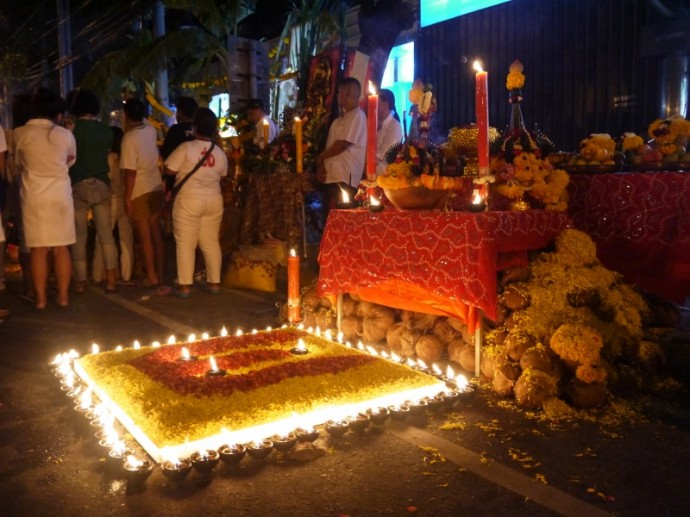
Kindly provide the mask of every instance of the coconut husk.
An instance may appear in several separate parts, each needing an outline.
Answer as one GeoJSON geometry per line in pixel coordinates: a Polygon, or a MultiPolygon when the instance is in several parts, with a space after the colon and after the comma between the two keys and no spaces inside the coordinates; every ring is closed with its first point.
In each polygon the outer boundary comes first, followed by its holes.
{"type": "Polygon", "coordinates": [[[511,332],[506,338],[503,343],[506,348],[507,353],[512,361],[519,362],[524,352],[536,344],[536,340],[528,334],[520,332],[511,332]]]}
{"type": "Polygon", "coordinates": [[[538,408],[542,407],[544,403],[556,395],[557,391],[557,380],[548,374],[538,370],[526,369],[519,377],[515,385],[515,395],[517,403],[522,407],[533,408],[538,408]]]}
{"type": "Polygon", "coordinates": [[[355,340],[361,337],[363,332],[362,319],[354,315],[347,316],[343,316],[341,323],[341,330],[346,340],[355,340]]]}
{"type": "Polygon", "coordinates": [[[457,339],[450,342],[447,346],[447,352],[449,360],[457,364],[460,364],[460,353],[461,349],[467,345],[463,339],[457,339]]]}
{"type": "Polygon", "coordinates": [[[497,369],[494,373],[492,385],[494,392],[503,397],[508,397],[512,395],[514,390],[515,382],[506,377],[501,371],[497,369]]]}
{"type": "Polygon", "coordinates": [[[463,340],[467,343],[474,343],[474,335],[468,331],[467,325],[463,322],[459,320],[452,318],[448,318],[448,322],[451,327],[461,334],[463,340]]]}
{"type": "Polygon", "coordinates": [[[476,364],[475,355],[475,347],[471,345],[465,343],[459,350],[456,354],[458,363],[465,371],[470,372],[474,372],[476,364]]]}
{"type": "Polygon", "coordinates": [[[435,324],[433,329],[434,335],[438,337],[444,344],[447,344],[459,337],[460,333],[451,326],[447,318],[440,318],[435,324]]]}
{"type": "Polygon", "coordinates": [[[404,328],[404,322],[397,322],[389,327],[386,333],[386,343],[388,347],[391,351],[399,352],[401,349],[400,336],[404,328]]]}
{"type": "Polygon", "coordinates": [[[416,348],[415,348],[417,340],[422,336],[421,332],[415,329],[409,328],[405,326],[404,327],[400,334],[400,345],[401,347],[399,353],[402,357],[406,358],[413,357],[416,352],[416,348]]]}
{"type": "Polygon", "coordinates": [[[301,299],[303,307],[308,309],[315,310],[320,306],[320,297],[316,293],[316,287],[309,287],[303,291],[301,295],[301,299]]]}
{"type": "Polygon", "coordinates": [[[321,308],[315,312],[315,325],[319,327],[321,330],[332,329],[336,327],[336,321],[335,314],[331,309],[321,308]]]}
{"type": "Polygon", "coordinates": [[[386,339],[387,329],[393,325],[395,318],[393,310],[389,308],[381,306],[374,306],[369,313],[369,316],[365,317],[362,324],[363,329],[362,337],[365,343],[373,344],[378,343],[386,339]]]}
{"type": "Polygon", "coordinates": [[[576,378],[572,378],[569,382],[565,390],[568,397],[572,404],[576,407],[586,409],[598,407],[606,401],[608,391],[606,383],[585,383],[576,378]]]}
{"type": "Polygon", "coordinates": [[[520,367],[524,370],[531,368],[547,373],[553,373],[555,360],[552,352],[544,346],[534,346],[526,350],[522,355],[520,359],[520,367]]]}
{"type": "Polygon", "coordinates": [[[418,313],[411,319],[411,324],[412,328],[425,331],[433,329],[435,324],[440,317],[441,316],[419,313],[418,313]]]}
{"type": "Polygon", "coordinates": [[[342,303],[342,313],[344,316],[355,315],[357,310],[357,302],[350,296],[346,294],[343,296],[342,303]]]}
{"type": "Polygon", "coordinates": [[[530,298],[529,294],[524,287],[520,288],[517,284],[511,284],[506,287],[500,297],[500,303],[509,310],[519,310],[527,308],[530,304],[530,298]]]}
{"type": "Polygon", "coordinates": [[[491,379],[493,378],[495,369],[497,365],[505,360],[506,356],[504,347],[498,346],[494,346],[492,347],[483,347],[481,353],[481,362],[480,366],[482,373],[486,378],[491,379]]]}
{"type": "Polygon", "coordinates": [[[371,312],[376,305],[374,303],[363,300],[361,300],[357,307],[357,316],[364,318],[370,315],[371,312]]]}
{"type": "Polygon", "coordinates": [[[531,276],[531,273],[529,267],[513,267],[507,269],[503,271],[500,281],[501,285],[506,285],[515,282],[523,282],[529,280],[531,276]]]}
{"type": "Polygon", "coordinates": [[[429,364],[436,362],[440,359],[445,351],[445,344],[437,336],[428,334],[420,337],[417,341],[415,347],[416,355],[426,363],[429,364]]]}
{"type": "Polygon", "coordinates": [[[329,309],[333,307],[333,303],[332,303],[330,298],[325,296],[319,298],[320,306],[324,308],[329,309]]]}
{"type": "Polygon", "coordinates": [[[522,372],[519,364],[509,360],[505,360],[501,362],[497,362],[494,370],[494,374],[499,370],[504,376],[512,381],[516,381],[521,376],[522,372]]]}
{"type": "Polygon", "coordinates": [[[635,362],[647,373],[651,375],[654,375],[660,372],[663,368],[666,362],[666,356],[660,344],[656,342],[646,340],[641,342],[635,362]]]}

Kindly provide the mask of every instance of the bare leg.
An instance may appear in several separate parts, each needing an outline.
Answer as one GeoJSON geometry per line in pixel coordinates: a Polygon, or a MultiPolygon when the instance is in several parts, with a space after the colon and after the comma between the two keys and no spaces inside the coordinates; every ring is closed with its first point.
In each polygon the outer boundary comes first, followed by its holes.
{"type": "Polygon", "coordinates": [[[57,299],[58,306],[65,307],[69,304],[69,297],[68,292],[71,278],[72,266],[71,258],[68,246],[59,246],[53,248],[54,259],[55,263],[55,274],[57,281],[58,292],[57,299]]]}
{"type": "Polygon", "coordinates": [[[165,283],[165,242],[163,238],[160,226],[160,216],[157,214],[149,220],[150,224],[150,229],[153,249],[155,257],[155,266],[157,278],[161,283],[165,283]]]}
{"type": "Polygon", "coordinates": [[[159,279],[156,272],[156,258],[154,248],[154,244],[152,239],[151,228],[149,219],[140,219],[133,222],[141,245],[144,261],[144,265],[146,276],[144,283],[146,285],[155,285],[159,283],[159,279]]]}
{"type": "Polygon", "coordinates": [[[37,248],[31,248],[31,275],[36,296],[35,307],[39,309],[44,309],[47,304],[46,292],[48,275],[48,262],[47,258],[48,252],[48,248],[44,247],[39,247],[37,248]]]}

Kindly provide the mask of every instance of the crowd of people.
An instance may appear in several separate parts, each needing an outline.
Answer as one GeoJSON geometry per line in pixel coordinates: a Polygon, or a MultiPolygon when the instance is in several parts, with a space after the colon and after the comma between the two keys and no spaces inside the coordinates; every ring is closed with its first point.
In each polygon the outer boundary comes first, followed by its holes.
{"type": "MultiPolygon", "coordinates": [[[[138,284],[161,295],[174,294],[184,299],[190,296],[197,266],[202,262],[206,275],[205,291],[212,294],[220,292],[222,259],[219,237],[224,206],[220,183],[228,172],[227,156],[218,142],[218,122],[215,114],[189,97],[177,98],[177,122],[167,130],[162,146],[158,147],[158,131],[147,121],[147,107],[139,98],[129,98],[123,104],[123,127],[105,125],[101,120],[101,104],[94,92],[79,88],[68,93],[65,100],[52,91],[41,87],[31,95],[17,95],[12,109],[14,125],[7,142],[0,127],[0,171],[9,155],[7,175],[9,186],[5,209],[5,224],[0,223],[0,292],[4,291],[5,226],[10,218],[19,242],[19,260],[24,279],[23,294],[39,312],[48,308],[50,278],[56,286],[55,303],[59,308],[68,308],[70,293],[83,293],[88,284],[89,271],[94,282],[101,283],[106,293],[117,292],[119,283],[135,280],[135,236],[143,275],[138,284]],[[172,205],[172,237],[175,249],[177,287],[173,290],[166,282],[166,242],[160,218],[165,204],[172,205]],[[89,218],[95,229],[93,260],[89,264],[89,218]]],[[[368,121],[360,105],[362,93],[358,79],[344,78],[338,88],[339,116],[330,123],[326,145],[316,159],[316,178],[325,188],[331,205],[343,189],[355,193],[364,173],[368,121]]],[[[385,169],[383,153],[403,138],[392,92],[383,90],[379,93],[377,171],[385,169]]],[[[247,117],[255,128],[255,146],[268,145],[280,131],[260,99],[252,99],[246,105],[247,117]]],[[[8,315],[0,308],[0,319],[8,315]]]]}

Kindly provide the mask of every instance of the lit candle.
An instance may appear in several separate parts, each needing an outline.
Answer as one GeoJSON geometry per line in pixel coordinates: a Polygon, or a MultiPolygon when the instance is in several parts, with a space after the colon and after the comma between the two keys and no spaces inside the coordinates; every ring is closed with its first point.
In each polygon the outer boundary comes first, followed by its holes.
{"type": "Polygon", "coordinates": [[[367,114],[367,142],[366,165],[367,179],[371,181],[375,180],[377,159],[376,155],[377,151],[378,105],[378,96],[372,83],[369,81],[369,90],[367,114]]]}
{"type": "Polygon", "coordinates": [[[372,212],[378,212],[383,210],[384,206],[379,200],[378,198],[372,195],[371,195],[369,199],[370,200],[369,207],[372,212]]]}
{"type": "Polygon", "coordinates": [[[474,188],[473,191],[470,209],[473,212],[483,212],[486,208],[486,204],[484,200],[483,188],[474,188]]]}
{"type": "Polygon", "coordinates": [[[303,355],[308,353],[308,350],[304,341],[301,337],[300,339],[299,337],[297,345],[290,350],[291,353],[295,355],[303,355]]]}
{"type": "Polygon", "coordinates": [[[288,280],[287,295],[288,293],[287,302],[288,321],[291,323],[295,323],[301,319],[300,314],[300,258],[296,255],[295,249],[291,249],[288,259],[287,270],[288,280]]]}
{"type": "Polygon", "coordinates": [[[221,376],[225,375],[226,371],[218,368],[215,358],[211,355],[210,357],[209,355],[209,369],[206,373],[207,376],[221,376]]]}
{"type": "Polygon", "coordinates": [[[474,61],[474,69],[477,71],[476,75],[475,98],[475,107],[478,131],[478,157],[479,177],[486,176],[489,174],[489,125],[488,120],[489,116],[488,99],[488,74],[483,70],[479,61],[474,61]]]}
{"type": "Polygon", "coordinates": [[[303,173],[303,157],[302,140],[303,134],[302,121],[299,117],[295,117],[294,130],[295,135],[296,155],[296,173],[303,173]]]}
{"type": "Polygon", "coordinates": [[[269,123],[268,121],[265,117],[262,121],[262,135],[260,141],[260,149],[264,149],[268,143],[269,139],[269,123]]]}

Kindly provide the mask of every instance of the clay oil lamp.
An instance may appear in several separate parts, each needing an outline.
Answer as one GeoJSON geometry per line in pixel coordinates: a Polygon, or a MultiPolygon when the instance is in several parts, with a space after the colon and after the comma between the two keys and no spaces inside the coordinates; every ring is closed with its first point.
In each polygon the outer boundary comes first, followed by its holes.
{"type": "Polygon", "coordinates": [[[164,461],[161,465],[161,469],[165,477],[171,481],[176,482],[182,482],[188,475],[193,467],[190,459],[184,459],[172,458],[164,461]]]}
{"type": "Polygon", "coordinates": [[[150,475],[153,469],[153,463],[147,459],[140,460],[132,454],[128,454],[123,465],[123,470],[127,481],[133,485],[138,485],[143,483],[150,475]]]}
{"type": "Polygon", "coordinates": [[[410,408],[406,403],[401,405],[394,405],[389,407],[390,418],[394,420],[403,421],[410,413],[410,408]]]}
{"type": "Polygon", "coordinates": [[[246,453],[246,449],[244,445],[240,444],[226,444],[219,447],[218,452],[220,456],[220,460],[224,463],[228,465],[237,464],[245,457],[246,453]]]}
{"type": "Polygon", "coordinates": [[[292,432],[282,435],[276,435],[271,438],[273,445],[276,450],[280,452],[285,453],[289,452],[297,443],[297,437],[294,432],[292,432]]]}
{"type": "Polygon", "coordinates": [[[356,415],[348,416],[346,419],[350,429],[355,432],[362,432],[369,426],[370,420],[368,415],[363,413],[359,413],[356,415]]]}
{"type": "Polygon", "coordinates": [[[332,436],[336,438],[340,438],[349,430],[350,426],[348,421],[344,420],[328,420],[325,424],[326,429],[328,433],[332,436]]]}
{"type": "Polygon", "coordinates": [[[119,440],[115,443],[114,443],[106,458],[106,464],[110,472],[117,474],[121,474],[126,457],[132,455],[133,451],[127,447],[124,440],[119,440]]]}
{"type": "Polygon", "coordinates": [[[267,458],[270,454],[273,448],[273,442],[269,439],[263,439],[265,440],[251,442],[246,448],[247,452],[252,459],[261,460],[267,458]]]}
{"type": "Polygon", "coordinates": [[[390,411],[385,407],[373,407],[368,410],[368,413],[371,423],[375,425],[383,425],[390,415],[390,411]]]}
{"type": "Polygon", "coordinates": [[[188,348],[186,347],[181,347],[179,360],[184,362],[195,361],[197,360],[197,356],[195,356],[191,355],[188,348]]]}
{"type": "Polygon", "coordinates": [[[425,410],[428,409],[428,404],[426,400],[422,399],[415,401],[407,401],[407,405],[409,406],[410,412],[411,414],[416,416],[424,414],[425,410]]]}
{"type": "Polygon", "coordinates": [[[476,188],[473,190],[472,199],[469,208],[470,211],[475,213],[484,212],[486,209],[486,203],[481,193],[480,189],[476,188]]]}
{"type": "Polygon", "coordinates": [[[294,355],[304,355],[309,353],[309,351],[303,339],[299,338],[296,346],[290,349],[290,353],[294,355]]]}
{"type": "Polygon", "coordinates": [[[206,373],[206,377],[221,377],[226,375],[226,370],[220,369],[218,367],[215,359],[213,356],[209,356],[209,369],[206,373]]]}
{"type": "Polygon", "coordinates": [[[312,442],[316,440],[319,436],[319,431],[311,427],[303,428],[299,427],[295,431],[296,436],[299,442],[312,442]]]}
{"type": "Polygon", "coordinates": [[[384,210],[384,206],[379,199],[372,195],[369,200],[369,210],[372,212],[380,212],[384,210]]]}
{"type": "Polygon", "coordinates": [[[354,204],[350,197],[349,193],[345,190],[341,188],[341,194],[340,198],[336,202],[336,208],[341,209],[350,209],[354,208],[354,204]]]}
{"type": "Polygon", "coordinates": [[[195,470],[201,474],[209,474],[216,466],[219,463],[220,457],[219,453],[213,449],[202,449],[193,453],[190,458],[192,466],[195,470]]]}

